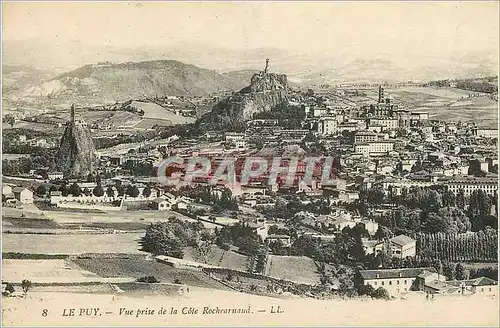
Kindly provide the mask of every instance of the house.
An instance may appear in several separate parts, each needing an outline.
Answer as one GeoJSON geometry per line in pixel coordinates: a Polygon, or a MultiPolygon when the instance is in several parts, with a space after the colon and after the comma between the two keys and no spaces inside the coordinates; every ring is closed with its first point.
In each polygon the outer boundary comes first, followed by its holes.
{"type": "Polygon", "coordinates": [[[498,138],[498,133],[499,133],[498,129],[497,129],[478,128],[473,130],[473,135],[484,138],[498,138]]]}
{"type": "Polygon", "coordinates": [[[375,289],[382,287],[388,291],[389,295],[393,296],[413,290],[419,290],[419,285],[416,283],[417,277],[421,276],[424,281],[445,281],[445,276],[439,275],[434,267],[425,268],[413,268],[391,269],[367,270],[360,270],[359,274],[364,285],[370,285],[375,289]]]}
{"type": "Polygon", "coordinates": [[[13,193],[16,200],[17,200],[23,204],[33,204],[33,191],[27,188],[21,187],[17,187],[13,188],[13,193]]]}
{"type": "Polygon", "coordinates": [[[478,278],[460,281],[447,281],[447,285],[448,284],[455,286],[461,286],[461,288],[464,288],[474,294],[488,295],[492,295],[497,296],[499,288],[498,286],[498,282],[494,280],[487,277],[478,277],[478,278]]]}
{"type": "Polygon", "coordinates": [[[379,242],[375,240],[370,240],[367,238],[362,238],[362,245],[366,255],[375,253],[374,246],[376,246],[379,242]]]}
{"type": "Polygon", "coordinates": [[[2,195],[3,195],[7,196],[12,194],[13,190],[12,192],[12,187],[8,185],[3,184],[2,187],[2,195]]]}
{"type": "Polygon", "coordinates": [[[374,246],[374,252],[377,253],[384,251],[391,252],[393,256],[401,258],[412,257],[416,255],[416,241],[413,239],[405,235],[400,235],[389,239],[390,250],[386,250],[386,243],[383,241],[374,246]]]}
{"type": "Polygon", "coordinates": [[[490,195],[493,195],[498,192],[498,181],[496,177],[472,177],[468,176],[464,177],[459,175],[459,177],[453,178],[445,182],[444,185],[451,191],[456,195],[463,189],[465,196],[470,196],[473,192],[477,190],[481,190],[490,195]]]}
{"type": "Polygon", "coordinates": [[[61,172],[51,172],[49,173],[48,174],[48,179],[51,180],[63,179],[63,173],[61,172]]]}
{"type": "Polygon", "coordinates": [[[152,208],[159,211],[170,210],[171,210],[171,206],[172,204],[168,201],[164,199],[160,198],[158,198],[152,201],[152,208]]]}
{"type": "Polygon", "coordinates": [[[188,205],[194,201],[192,199],[185,196],[181,196],[177,201],[177,208],[181,210],[188,210],[188,205]]]}
{"type": "Polygon", "coordinates": [[[266,241],[269,245],[271,243],[280,241],[282,243],[283,247],[290,247],[291,245],[291,237],[287,235],[268,235],[266,239],[266,241]]]}
{"type": "Polygon", "coordinates": [[[498,282],[487,277],[479,277],[474,279],[464,280],[442,281],[436,280],[426,281],[424,284],[418,276],[420,286],[420,290],[430,294],[447,294],[470,295],[474,294],[478,295],[493,296],[498,296],[498,282]]]}

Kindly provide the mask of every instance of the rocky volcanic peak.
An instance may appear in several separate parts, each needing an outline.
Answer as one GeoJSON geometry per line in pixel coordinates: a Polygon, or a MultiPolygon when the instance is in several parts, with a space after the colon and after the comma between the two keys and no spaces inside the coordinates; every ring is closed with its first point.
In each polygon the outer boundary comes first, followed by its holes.
{"type": "Polygon", "coordinates": [[[251,83],[249,87],[252,92],[261,92],[281,90],[288,92],[287,76],[283,74],[267,73],[261,72],[253,75],[251,79],[251,83]]]}
{"type": "Polygon", "coordinates": [[[277,106],[288,104],[288,85],[286,75],[282,74],[268,73],[264,71],[256,74],[251,77],[250,85],[238,92],[215,105],[211,112],[207,113],[198,121],[199,127],[205,130],[220,129],[227,129],[243,127],[246,120],[252,119],[254,114],[265,111],[269,111],[277,106]]]}
{"type": "Polygon", "coordinates": [[[67,125],[61,139],[58,155],[58,164],[65,177],[86,177],[88,174],[93,172],[96,163],[95,148],[92,139],[90,130],[86,124],[82,121],[75,121],[73,118],[67,125]]]}

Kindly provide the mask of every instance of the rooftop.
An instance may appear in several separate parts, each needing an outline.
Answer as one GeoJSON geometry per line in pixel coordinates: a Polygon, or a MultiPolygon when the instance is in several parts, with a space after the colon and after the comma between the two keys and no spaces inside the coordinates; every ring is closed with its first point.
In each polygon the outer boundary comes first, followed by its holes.
{"type": "Polygon", "coordinates": [[[460,286],[463,282],[466,286],[487,286],[496,285],[499,283],[498,282],[494,280],[487,277],[480,277],[478,278],[466,280],[459,280],[447,281],[448,284],[456,286],[460,286]]]}
{"type": "Polygon", "coordinates": [[[361,275],[364,279],[379,279],[400,278],[414,278],[416,277],[425,271],[432,273],[437,273],[436,269],[431,267],[425,267],[423,268],[414,268],[392,269],[366,270],[361,270],[359,271],[361,275]]]}
{"type": "Polygon", "coordinates": [[[415,240],[405,235],[400,235],[390,239],[391,242],[401,246],[404,246],[415,242],[415,240]]]}

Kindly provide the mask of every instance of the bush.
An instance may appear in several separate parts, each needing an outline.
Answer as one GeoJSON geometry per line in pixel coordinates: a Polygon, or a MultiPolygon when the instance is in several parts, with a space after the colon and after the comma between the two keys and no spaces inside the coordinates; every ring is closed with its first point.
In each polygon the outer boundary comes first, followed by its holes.
{"type": "Polygon", "coordinates": [[[25,297],[26,297],[29,290],[31,289],[32,285],[31,281],[29,280],[24,279],[23,281],[22,279],[22,287],[25,297]]]}
{"type": "Polygon", "coordinates": [[[7,283],[5,289],[3,293],[3,295],[8,296],[12,295],[15,291],[15,290],[14,286],[10,283],[7,283]]]}
{"type": "Polygon", "coordinates": [[[139,279],[138,277],[137,282],[154,283],[160,283],[160,280],[153,276],[145,276],[140,278],[139,279]]]}
{"type": "Polygon", "coordinates": [[[390,299],[390,296],[387,290],[382,287],[377,288],[379,289],[374,290],[376,291],[372,294],[372,297],[379,299],[390,299]]]}
{"type": "Polygon", "coordinates": [[[220,246],[223,250],[228,251],[230,250],[231,246],[231,245],[226,243],[222,243],[220,246]]]}
{"type": "Polygon", "coordinates": [[[358,294],[362,296],[362,295],[366,295],[372,297],[374,297],[376,291],[373,287],[373,286],[366,284],[368,285],[363,285],[359,287],[358,292],[358,294]]]}

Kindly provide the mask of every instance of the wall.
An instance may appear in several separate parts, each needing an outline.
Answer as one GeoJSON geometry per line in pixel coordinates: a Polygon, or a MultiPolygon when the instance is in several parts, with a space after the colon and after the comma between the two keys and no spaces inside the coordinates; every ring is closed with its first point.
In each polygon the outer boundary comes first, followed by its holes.
{"type": "Polygon", "coordinates": [[[391,296],[397,296],[398,294],[410,291],[410,289],[416,278],[390,278],[388,279],[377,279],[365,280],[365,284],[369,284],[375,289],[382,287],[388,291],[391,296]]]}

